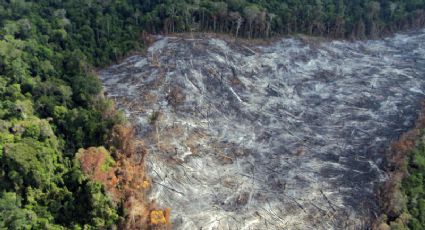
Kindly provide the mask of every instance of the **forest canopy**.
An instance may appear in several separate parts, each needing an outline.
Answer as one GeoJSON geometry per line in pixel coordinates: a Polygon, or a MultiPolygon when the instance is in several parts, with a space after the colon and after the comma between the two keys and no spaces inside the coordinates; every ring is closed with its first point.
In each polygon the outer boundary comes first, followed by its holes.
{"type": "Polygon", "coordinates": [[[425,22],[425,0],[266,0],[107,0],[103,1],[85,0],[39,0],[35,1],[17,0],[0,0],[0,228],[25,229],[53,229],[74,228],[97,229],[115,225],[123,214],[119,204],[114,204],[106,193],[105,188],[85,175],[76,159],[75,154],[81,148],[104,146],[108,149],[113,149],[113,144],[108,144],[108,139],[114,126],[123,122],[122,115],[114,111],[113,104],[102,96],[102,88],[93,68],[119,60],[131,51],[143,49],[143,35],[148,33],[207,32],[229,33],[237,37],[256,38],[267,38],[272,36],[298,33],[339,38],[373,38],[399,30],[423,26],[425,22]]]}
{"type": "Polygon", "coordinates": [[[340,38],[357,38],[376,37],[399,30],[423,25],[425,17],[425,2],[421,0],[383,0],[379,1],[363,0],[232,0],[224,1],[198,0],[180,0],[174,1],[167,0],[163,1],[150,1],[148,13],[143,18],[143,25],[151,31],[160,32],[207,31],[231,33],[236,36],[253,37],[268,37],[278,34],[285,34],[302,33],[310,35],[325,36],[340,38]]]}

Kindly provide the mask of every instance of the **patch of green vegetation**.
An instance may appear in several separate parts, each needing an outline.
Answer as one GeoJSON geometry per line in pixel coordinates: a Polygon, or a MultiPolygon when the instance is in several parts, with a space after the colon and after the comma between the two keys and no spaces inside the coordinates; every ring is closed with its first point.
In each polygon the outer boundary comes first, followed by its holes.
{"type": "MultiPolygon", "coordinates": [[[[101,89],[99,82],[91,70],[94,58],[90,62],[86,56],[93,57],[94,53],[87,52],[85,45],[76,40],[80,31],[72,29],[78,27],[77,18],[65,19],[67,14],[64,8],[68,8],[68,14],[73,15],[80,6],[72,1],[67,1],[56,4],[50,1],[29,2],[23,1],[0,1],[0,228],[19,229],[102,229],[114,225],[118,219],[117,208],[112,203],[101,185],[91,181],[84,175],[74,159],[76,150],[80,147],[99,146],[105,144],[110,129],[116,124],[122,121],[122,116],[111,111],[110,102],[99,96],[101,89]]],[[[90,23],[92,14],[80,15],[84,23],[90,23]]],[[[109,156],[105,165],[105,170],[113,164],[113,159],[109,156]]]]}
{"type": "Polygon", "coordinates": [[[406,200],[407,212],[410,216],[408,223],[409,228],[413,230],[418,230],[425,229],[425,135],[424,135],[416,149],[412,152],[409,158],[408,167],[408,175],[403,181],[402,186],[402,190],[406,196],[406,200]]]}
{"type": "Polygon", "coordinates": [[[409,152],[406,160],[399,165],[401,171],[397,172],[405,178],[399,177],[391,183],[390,189],[386,192],[390,195],[387,199],[388,206],[390,210],[384,210],[385,214],[381,216],[377,223],[379,223],[379,229],[404,230],[420,230],[425,229],[425,148],[425,130],[423,130],[419,138],[417,138],[415,148],[409,152]],[[392,219],[388,218],[390,215],[392,219]]]}
{"type": "Polygon", "coordinates": [[[101,167],[101,169],[103,172],[107,172],[111,167],[115,166],[116,162],[115,161],[112,157],[110,153],[104,147],[100,147],[99,150],[104,154],[104,158],[105,160],[101,167]]]}

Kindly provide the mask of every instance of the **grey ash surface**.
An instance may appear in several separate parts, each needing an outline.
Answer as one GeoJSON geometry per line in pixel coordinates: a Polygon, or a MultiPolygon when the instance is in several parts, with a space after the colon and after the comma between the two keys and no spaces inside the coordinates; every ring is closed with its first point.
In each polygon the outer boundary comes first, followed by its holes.
{"type": "Polygon", "coordinates": [[[181,229],[364,229],[377,209],[375,193],[377,186],[387,178],[380,168],[383,160],[380,152],[394,139],[413,126],[424,97],[425,83],[425,30],[398,35],[380,41],[307,43],[294,39],[284,39],[267,46],[248,46],[211,38],[196,40],[177,38],[161,38],[150,48],[146,57],[135,56],[99,72],[107,94],[115,100],[137,127],[138,134],[149,148],[148,169],[154,182],[151,197],[161,205],[172,208],[173,228],[181,229]]]}

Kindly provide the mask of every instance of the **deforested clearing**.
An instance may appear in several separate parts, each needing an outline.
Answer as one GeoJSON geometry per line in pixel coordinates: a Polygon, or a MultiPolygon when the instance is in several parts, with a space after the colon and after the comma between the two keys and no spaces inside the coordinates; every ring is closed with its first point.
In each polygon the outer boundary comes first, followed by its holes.
{"type": "Polygon", "coordinates": [[[388,178],[383,169],[385,162],[383,153],[390,143],[413,126],[425,97],[425,30],[396,35],[382,40],[316,42],[294,39],[280,39],[268,45],[258,46],[214,38],[192,39],[185,37],[159,37],[144,56],[132,56],[121,63],[100,71],[100,76],[109,97],[113,98],[137,128],[136,134],[149,148],[148,169],[153,185],[150,196],[165,207],[171,207],[173,227],[179,229],[358,229],[369,227],[379,211],[377,193],[379,188],[388,178]]]}

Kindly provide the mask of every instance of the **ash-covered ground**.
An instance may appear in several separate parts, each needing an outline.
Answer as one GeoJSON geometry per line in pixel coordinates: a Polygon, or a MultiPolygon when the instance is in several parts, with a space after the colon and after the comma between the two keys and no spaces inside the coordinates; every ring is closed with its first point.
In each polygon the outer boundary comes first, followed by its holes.
{"type": "Polygon", "coordinates": [[[425,95],[425,30],[398,35],[380,41],[344,42],[305,42],[295,39],[283,39],[266,46],[249,46],[212,38],[199,39],[161,38],[150,47],[146,56],[134,56],[99,73],[106,91],[127,114],[137,127],[138,134],[149,148],[148,169],[154,182],[151,196],[162,206],[171,208],[174,229],[364,229],[377,211],[376,188],[387,177],[380,169],[383,159],[382,151],[389,143],[413,125],[425,95]]]}

